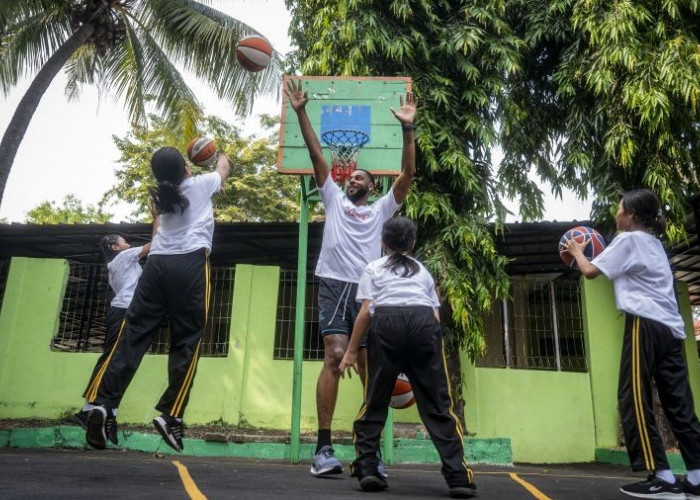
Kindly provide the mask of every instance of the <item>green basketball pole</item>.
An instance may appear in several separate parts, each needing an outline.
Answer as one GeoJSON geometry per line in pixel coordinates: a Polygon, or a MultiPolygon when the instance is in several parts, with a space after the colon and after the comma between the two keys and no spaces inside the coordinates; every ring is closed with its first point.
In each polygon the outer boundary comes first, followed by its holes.
{"type": "Polygon", "coordinates": [[[290,443],[290,460],[294,465],[300,461],[300,428],[301,406],[302,371],[303,355],[305,332],[306,286],[308,239],[308,223],[309,213],[307,184],[310,180],[305,176],[301,176],[301,189],[300,212],[298,247],[298,258],[296,288],[295,321],[293,375],[293,392],[290,443]]]}

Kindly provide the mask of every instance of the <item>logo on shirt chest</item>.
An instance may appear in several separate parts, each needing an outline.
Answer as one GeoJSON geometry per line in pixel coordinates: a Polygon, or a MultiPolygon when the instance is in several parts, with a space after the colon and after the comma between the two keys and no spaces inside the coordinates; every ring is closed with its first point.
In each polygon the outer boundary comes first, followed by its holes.
{"type": "Polygon", "coordinates": [[[344,207],[344,211],[346,216],[350,218],[359,220],[363,221],[371,217],[372,213],[371,211],[365,211],[361,213],[357,211],[356,207],[344,207]]]}

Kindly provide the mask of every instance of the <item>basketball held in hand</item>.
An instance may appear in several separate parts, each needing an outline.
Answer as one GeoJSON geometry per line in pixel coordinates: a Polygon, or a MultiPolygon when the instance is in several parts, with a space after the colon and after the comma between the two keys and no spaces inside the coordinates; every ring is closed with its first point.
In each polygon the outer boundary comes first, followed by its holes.
{"type": "Polygon", "coordinates": [[[198,166],[205,167],[211,166],[216,160],[218,156],[217,151],[217,147],[213,140],[208,138],[194,138],[187,144],[187,155],[191,162],[198,166]]]}
{"type": "Polygon", "coordinates": [[[236,52],[236,57],[238,61],[244,69],[250,72],[258,72],[264,70],[269,65],[272,54],[272,48],[270,43],[263,37],[255,35],[251,35],[240,39],[237,45],[236,52]]]}
{"type": "Polygon", "coordinates": [[[558,247],[560,257],[565,264],[569,267],[576,269],[577,267],[574,257],[568,251],[564,249],[564,245],[567,239],[576,241],[583,244],[590,239],[590,244],[585,246],[583,253],[587,260],[591,261],[604,250],[606,243],[603,237],[593,228],[586,226],[578,226],[569,230],[560,238],[558,247]]]}
{"type": "Polygon", "coordinates": [[[401,373],[397,378],[390,402],[390,407],[396,409],[402,409],[410,407],[415,403],[415,399],[411,385],[405,374],[401,373]]]}

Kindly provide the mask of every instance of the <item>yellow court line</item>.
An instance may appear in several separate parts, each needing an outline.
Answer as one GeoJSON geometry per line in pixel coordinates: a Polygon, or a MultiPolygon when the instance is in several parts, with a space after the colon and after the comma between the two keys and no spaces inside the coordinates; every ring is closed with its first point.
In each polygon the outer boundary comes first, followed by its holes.
{"type": "Polygon", "coordinates": [[[178,470],[180,477],[187,492],[191,500],[206,500],[206,496],[200,491],[194,482],[187,469],[183,464],[178,461],[171,462],[175,465],[178,470]]]}
{"type": "Polygon", "coordinates": [[[509,475],[512,479],[520,484],[538,500],[550,500],[552,499],[540,491],[532,484],[522,479],[515,473],[510,473],[509,475]]]}

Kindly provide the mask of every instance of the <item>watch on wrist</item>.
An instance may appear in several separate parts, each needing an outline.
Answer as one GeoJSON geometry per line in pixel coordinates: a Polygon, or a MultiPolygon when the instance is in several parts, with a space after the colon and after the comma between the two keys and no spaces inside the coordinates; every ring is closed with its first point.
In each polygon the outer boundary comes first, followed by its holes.
{"type": "Polygon", "coordinates": [[[415,128],[414,124],[403,124],[402,127],[403,130],[408,131],[413,131],[415,128]]]}

